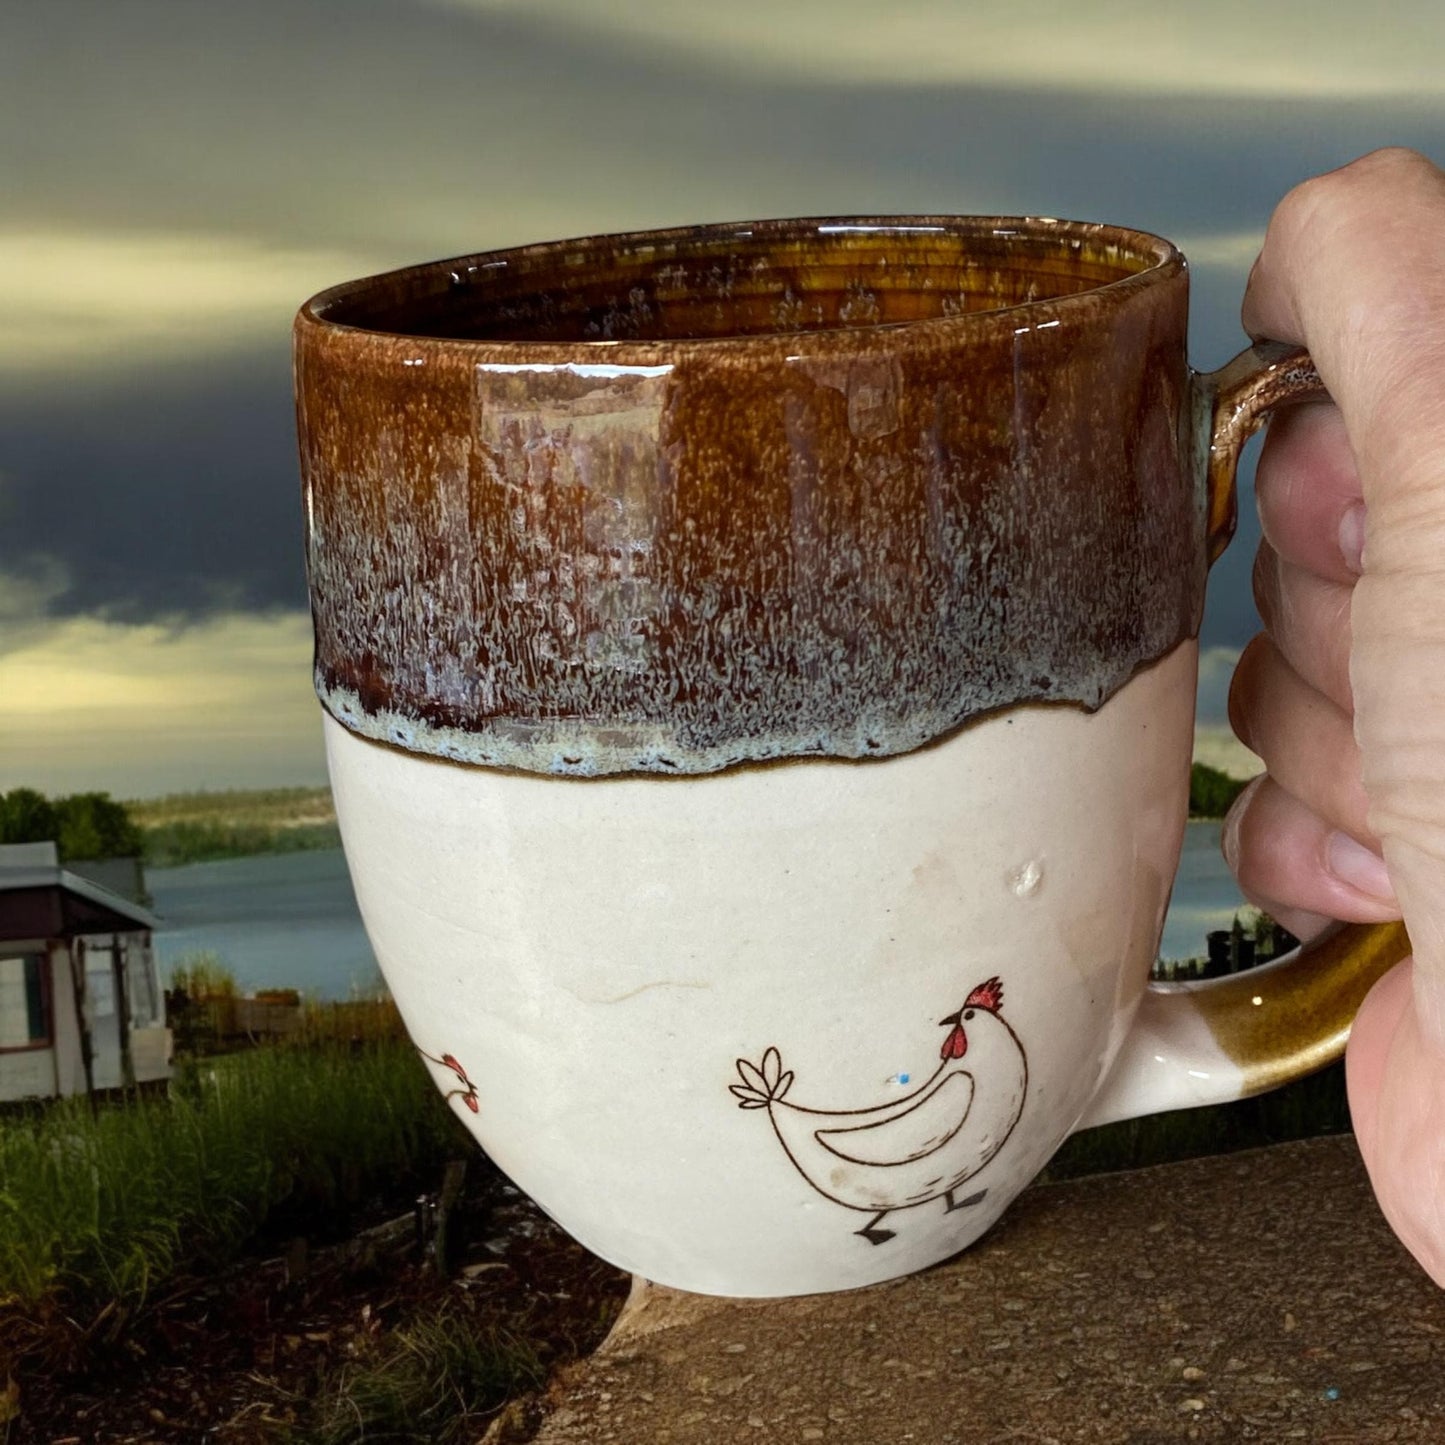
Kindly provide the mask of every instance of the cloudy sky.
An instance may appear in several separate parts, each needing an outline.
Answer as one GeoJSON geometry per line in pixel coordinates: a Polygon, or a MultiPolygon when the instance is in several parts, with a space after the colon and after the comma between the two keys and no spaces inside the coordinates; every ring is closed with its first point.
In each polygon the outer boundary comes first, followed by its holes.
{"type": "MultiPolygon", "coordinates": [[[[713,219],[858,212],[1042,213],[1127,223],[1178,239],[1195,265],[1195,364],[1214,367],[1239,347],[1237,300],[1273,202],[1296,181],[1387,142],[1445,155],[1445,7],[1431,0],[1366,7],[1334,0],[1274,4],[928,0],[365,0],[5,0],[0,18],[0,787],[105,788],[126,797],[192,787],[321,781],[319,718],[312,698],[288,368],[288,319],[305,295],[336,280],[401,263],[562,235],[713,219]]],[[[1219,718],[1228,661],[1254,628],[1246,581],[1254,533],[1247,529],[1210,589],[1203,717],[1219,718]]]]}

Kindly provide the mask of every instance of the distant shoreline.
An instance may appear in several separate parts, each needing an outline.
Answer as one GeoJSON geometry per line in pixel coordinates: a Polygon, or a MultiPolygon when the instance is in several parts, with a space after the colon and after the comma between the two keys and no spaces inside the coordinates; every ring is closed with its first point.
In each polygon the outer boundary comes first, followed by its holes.
{"type": "MultiPolygon", "coordinates": [[[[161,868],[225,859],[340,848],[341,838],[329,786],[180,792],[153,798],[126,801],[124,806],[143,835],[147,866],[161,868]]],[[[1196,730],[1194,761],[1222,777],[1214,792],[1200,791],[1198,766],[1194,769],[1190,816],[1191,820],[1221,818],[1228,798],[1263,765],[1223,728],[1196,730]]]]}
{"type": "Polygon", "coordinates": [[[143,835],[146,865],[159,868],[241,857],[340,848],[341,841],[330,790],[325,786],[179,793],[158,798],[129,801],[125,806],[143,835]]]}

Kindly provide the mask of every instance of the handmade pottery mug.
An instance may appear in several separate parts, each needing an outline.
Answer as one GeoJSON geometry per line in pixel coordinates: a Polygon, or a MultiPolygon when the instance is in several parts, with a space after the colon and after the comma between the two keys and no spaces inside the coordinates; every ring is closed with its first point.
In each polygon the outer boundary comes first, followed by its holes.
{"type": "Polygon", "coordinates": [[[417,1046],[491,1158],[581,1242],[623,1268],[692,1291],[771,1296],[859,1286],[929,1265],[975,1240],[1081,1124],[1246,1095],[1337,1056],[1363,992],[1408,947],[1399,929],[1343,929],[1305,957],[1202,986],[1148,987],[1185,823],[1205,571],[1232,531],[1237,449],[1270,405],[1319,390],[1306,356],[1262,345],[1204,377],[1186,363],[1187,264],[1169,242],[1131,230],[1048,220],[940,218],[759,222],[570,241],[438,263],[336,287],[307,303],[296,321],[296,374],[317,686],[345,851],[373,948],[417,1046]]]}

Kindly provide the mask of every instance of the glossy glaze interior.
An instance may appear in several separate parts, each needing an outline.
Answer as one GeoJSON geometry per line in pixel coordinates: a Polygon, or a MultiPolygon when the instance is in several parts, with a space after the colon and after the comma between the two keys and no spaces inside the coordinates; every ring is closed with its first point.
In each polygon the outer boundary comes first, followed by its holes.
{"type": "Polygon", "coordinates": [[[317,303],[317,314],[336,324],[412,336],[480,341],[581,342],[708,340],[918,322],[1056,299],[1103,287],[1169,262],[1173,248],[1144,236],[1052,223],[1052,228],[1031,231],[1006,221],[918,220],[877,220],[768,222],[566,242],[423,266],[329,294],[317,303]]]}

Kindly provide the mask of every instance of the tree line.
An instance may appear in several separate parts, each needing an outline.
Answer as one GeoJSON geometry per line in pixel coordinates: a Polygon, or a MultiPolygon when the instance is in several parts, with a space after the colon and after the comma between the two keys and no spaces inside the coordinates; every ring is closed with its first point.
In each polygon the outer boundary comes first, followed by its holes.
{"type": "Polygon", "coordinates": [[[123,804],[103,792],[86,792],[50,799],[32,788],[19,787],[0,795],[0,844],[55,841],[61,862],[139,856],[143,850],[142,833],[123,804]]]}
{"type": "Polygon", "coordinates": [[[1247,784],[1247,780],[1239,780],[1205,764],[1196,762],[1191,770],[1189,812],[1191,817],[1211,819],[1223,818],[1235,799],[1247,784]]]}

